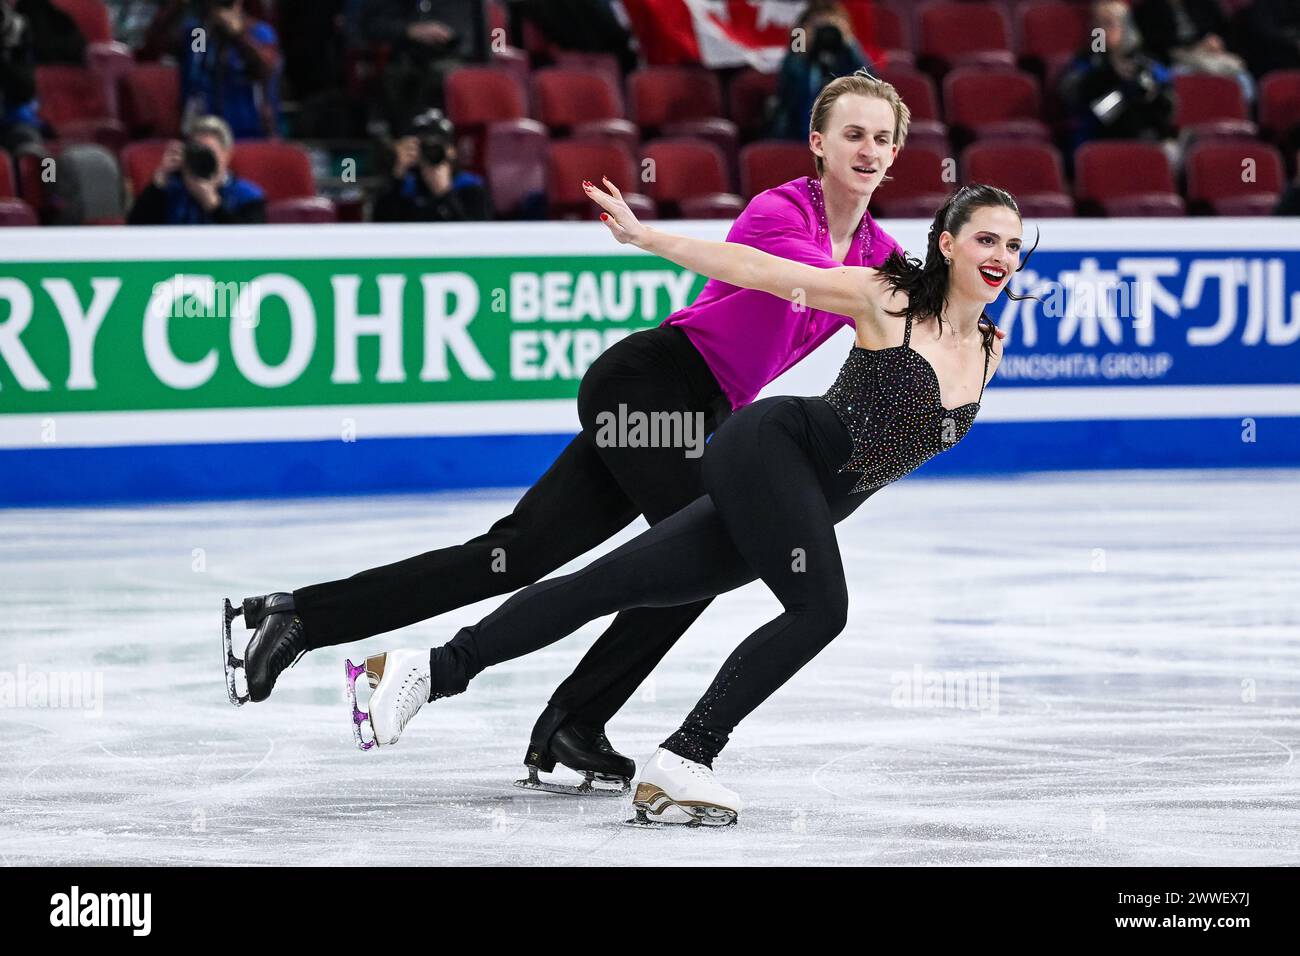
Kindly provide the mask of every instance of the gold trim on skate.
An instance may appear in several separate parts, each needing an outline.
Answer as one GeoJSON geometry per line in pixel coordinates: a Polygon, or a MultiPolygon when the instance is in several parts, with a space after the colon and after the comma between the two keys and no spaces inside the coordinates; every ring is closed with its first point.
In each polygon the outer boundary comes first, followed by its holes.
{"type": "Polygon", "coordinates": [[[736,825],[739,815],[734,809],[700,801],[682,802],[674,800],[657,785],[641,782],[637,786],[633,799],[633,806],[637,817],[626,822],[633,825],[652,826],[660,825],[721,827],[736,825]],[[676,807],[690,817],[689,821],[678,822],[659,819],[669,807],[676,807]]]}
{"type": "Polygon", "coordinates": [[[377,687],[382,678],[386,664],[386,651],[379,654],[366,657],[366,677],[372,689],[377,687]]]}

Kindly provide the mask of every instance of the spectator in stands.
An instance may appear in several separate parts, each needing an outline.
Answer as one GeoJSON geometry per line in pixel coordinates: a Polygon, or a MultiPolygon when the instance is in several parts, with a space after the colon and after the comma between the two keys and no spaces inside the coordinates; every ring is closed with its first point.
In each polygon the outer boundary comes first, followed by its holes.
{"type": "Polygon", "coordinates": [[[632,46],[632,36],[625,13],[620,17],[611,0],[513,0],[512,7],[536,27],[548,41],[565,50],[607,53],[613,54],[618,59],[623,72],[629,72],[637,66],[637,55],[632,46]]]}
{"type": "Polygon", "coordinates": [[[1061,98],[1073,115],[1076,126],[1076,145],[1092,139],[1126,139],[1167,140],[1175,134],[1172,124],[1174,104],[1171,76],[1166,68],[1143,54],[1127,5],[1119,0],[1104,0],[1094,5],[1094,27],[1102,31],[1099,51],[1092,41],[1061,80],[1061,98]]]}
{"type": "Polygon", "coordinates": [[[405,119],[425,109],[442,106],[444,74],[460,63],[460,48],[464,40],[439,14],[440,0],[367,0],[361,9],[360,22],[363,40],[374,46],[387,45],[391,51],[382,76],[382,120],[390,130],[399,129],[405,119]]]}
{"type": "Polygon", "coordinates": [[[1275,69],[1300,69],[1300,4],[1293,0],[1256,0],[1240,12],[1238,21],[1242,50],[1253,73],[1257,78],[1275,69]]]}
{"type": "Polygon", "coordinates": [[[347,138],[354,135],[364,136],[364,117],[355,121],[356,106],[344,93],[344,44],[345,0],[277,0],[276,12],[284,56],[284,74],[289,97],[298,102],[299,110],[293,133],[299,138],[347,138]]]}
{"type": "Polygon", "coordinates": [[[1217,0],[1146,0],[1133,9],[1134,23],[1143,39],[1143,49],[1149,56],[1172,68],[1174,73],[1206,73],[1233,77],[1238,80],[1248,101],[1254,101],[1255,85],[1241,57],[1228,51],[1224,38],[1230,32],[1228,19],[1217,0]]]}
{"type": "Polygon", "coordinates": [[[836,77],[850,75],[861,69],[871,69],[868,59],[854,36],[851,20],[847,11],[839,0],[812,0],[801,14],[791,35],[791,49],[782,62],[778,84],[776,106],[771,127],[772,137],[804,141],[808,136],[812,105],[824,86],[836,77]]]}
{"type": "Polygon", "coordinates": [[[474,174],[456,169],[453,126],[438,109],[425,111],[411,122],[408,134],[397,141],[391,179],[387,188],[375,203],[373,219],[378,222],[448,222],[485,220],[489,218],[489,203],[482,179],[474,174]]]}
{"type": "Polygon", "coordinates": [[[86,41],[74,18],[48,0],[18,0],[13,9],[28,20],[33,37],[36,65],[84,65],[86,60],[86,41]]]}
{"type": "Polygon", "coordinates": [[[129,224],[157,225],[261,223],[266,221],[265,198],[259,186],[230,174],[229,163],[234,144],[233,135],[227,123],[219,117],[209,116],[195,121],[190,127],[186,141],[169,143],[151,183],[136,199],[128,216],[129,224]]]}
{"type": "Polygon", "coordinates": [[[25,17],[15,11],[12,0],[0,0],[0,146],[13,153],[41,146],[42,140],[35,99],[35,49],[30,25],[25,17]]]}
{"type": "Polygon", "coordinates": [[[179,52],[183,116],[187,122],[197,116],[215,115],[226,119],[236,139],[272,137],[278,134],[280,55],[276,33],[268,24],[250,17],[243,10],[243,0],[213,0],[205,17],[189,17],[182,23],[179,52]]]}

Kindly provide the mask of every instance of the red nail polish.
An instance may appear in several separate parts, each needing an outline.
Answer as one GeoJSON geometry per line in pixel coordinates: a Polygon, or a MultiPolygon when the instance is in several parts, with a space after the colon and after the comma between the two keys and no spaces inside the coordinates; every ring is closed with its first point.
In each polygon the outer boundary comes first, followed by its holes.
{"type": "Polygon", "coordinates": [[[601,221],[608,221],[610,217],[606,213],[602,213],[600,217],[601,221]]]}

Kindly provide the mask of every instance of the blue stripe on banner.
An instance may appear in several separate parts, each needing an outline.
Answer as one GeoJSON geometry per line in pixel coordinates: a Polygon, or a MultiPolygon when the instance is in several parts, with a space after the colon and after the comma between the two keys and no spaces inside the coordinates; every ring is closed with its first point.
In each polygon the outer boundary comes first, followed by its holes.
{"type": "MultiPolygon", "coordinates": [[[[80,505],[125,502],[419,492],[488,487],[523,487],[534,483],[572,438],[553,434],[368,439],[355,442],[326,441],[0,450],[0,506],[80,505]]],[[[1046,470],[1252,467],[1300,467],[1300,417],[1256,418],[1254,441],[1243,440],[1245,430],[1239,419],[1212,419],[981,423],[955,448],[928,462],[917,477],[994,474],[1046,470]]]]}

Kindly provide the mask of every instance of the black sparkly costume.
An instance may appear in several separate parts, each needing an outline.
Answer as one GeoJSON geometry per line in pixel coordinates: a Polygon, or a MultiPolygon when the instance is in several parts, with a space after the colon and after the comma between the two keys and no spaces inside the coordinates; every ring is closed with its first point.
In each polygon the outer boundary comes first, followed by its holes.
{"type": "Polygon", "coordinates": [[[862,473],[854,492],[876,489],[901,478],[963,438],[975,420],[982,399],[983,383],[987,378],[989,355],[986,350],[980,399],[954,409],[943,408],[937,375],[927,359],[909,346],[912,320],[908,317],[902,345],[873,351],[854,345],[833,386],[823,395],[853,438],[853,453],[839,470],[862,473]]]}
{"type": "Polygon", "coordinates": [[[978,411],[979,401],[951,410],[942,408],[938,378],[930,363],[910,347],[910,320],[901,346],[878,350],[854,349],[825,397],[768,397],[734,413],[712,435],[702,460],[706,494],[581,570],[526,587],[477,624],[463,629],[449,643],[431,650],[432,698],[460,693],[481,670],[551,644],[597,618],[633,607],[664,607],[700,601],[761,578],[781,601],[783,612],[749,635],[734,651],[681,727],[663,743],[664,749],[710,766],[737,724],[841,632],[847,620],[848,591],[834,526],[885,484],[898,479],[965,435],[978,411]]]}

